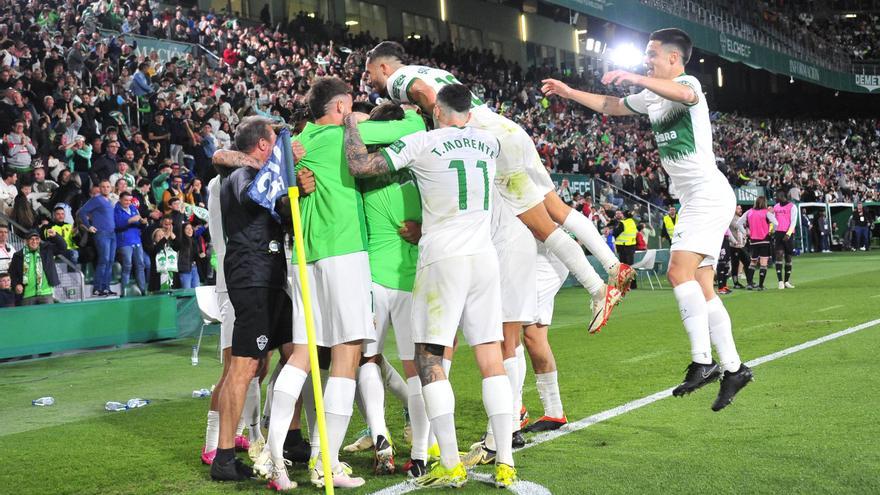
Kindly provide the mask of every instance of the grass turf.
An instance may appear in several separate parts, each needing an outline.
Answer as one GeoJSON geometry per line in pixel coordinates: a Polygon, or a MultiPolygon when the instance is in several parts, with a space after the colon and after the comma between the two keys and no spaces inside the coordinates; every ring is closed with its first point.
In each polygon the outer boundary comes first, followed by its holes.
{"type": "MultiPolygon", "coordinates": [[[[712,385],[684,399],[667,399],[516,454],[520,478],[544,485],[551,493],[880,493],[880,449],[872,439],[880,437],[878,379],[868,367],[880,342],[880,325],[756,367],[756,379],[726,411],[713,414],[709,408],[718,386],[712,385]]],[[[191,339],[10,364],[0,366],[0,468],[5,493],[247,493],[264,491],[264,483],[213,484],[197,457],[203,441],[207,401],[189,398],[192,390],[209,386],[219,373],[219,362],[210,356],[217,338],[205,339],[201,364],[194,368],[189,362],[191,339]],[[144,396],[154,402],[142,409],[118,413],[104,412],[103,402],[144,396]],[[30,407],[30,399],[52,394],[58,403],[48,408],[30,407]]],[[[577,288],[559,294],[551,339],[560,371],[560,387],[569,420],[576,420],[677,384],[689,359],[689,347],[670,291],[635,290],[616,310],[608,327],[595,337],[585,334],[586,300],[577,288]]],[[[795,260],[795,291],[737,292],[725,298],[742,358],[748,360],[880,317],[880,256],[860,254],[805,256],[795,260]]],[[[469,349],[458,351],[451,377],[456,394],[458,442],[463,450],[479,437],[486,423],[480,396],[480,381],[469,349]]],[[[368,481],[365,488],[351,493],[368,493],[404,480],[403,476],[370,477],[371,455],[363,453],[343,456],[368,481]]],[[[401,437],[402,419],[400,404],[390,395],[385,399],[392,436],[401,437]]],[[[525,402],[535,419],[541,412],[531,371],[525,383],[525,402]]],[[[484,483],[470,482],[462,493],[495,492],[484,483]]],[[[302,485],[308,483],[304,468],[294,465],[290,475],[302,485]]],[[[349,440],[363,425],[357,413],[349,429],[349,440]]],[[[397,465],[407,458],[408,446],[402,446],[397,465]]],[[[319,493],[315,488],[304,487],[299,492],[319,493]]]]}

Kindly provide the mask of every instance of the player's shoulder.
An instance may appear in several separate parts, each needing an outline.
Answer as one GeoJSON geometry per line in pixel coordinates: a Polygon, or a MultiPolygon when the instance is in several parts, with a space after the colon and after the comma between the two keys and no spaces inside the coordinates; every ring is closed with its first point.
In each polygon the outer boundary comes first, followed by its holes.
{"type": "Polygon", "coordinates": [[[693,88],[697,91],[701,91],[701,85],[699,81],[695,76],[685,73],[684,73],[674,78],[674,81],[678,82],[678,83],[687,85],[693,88]]]}

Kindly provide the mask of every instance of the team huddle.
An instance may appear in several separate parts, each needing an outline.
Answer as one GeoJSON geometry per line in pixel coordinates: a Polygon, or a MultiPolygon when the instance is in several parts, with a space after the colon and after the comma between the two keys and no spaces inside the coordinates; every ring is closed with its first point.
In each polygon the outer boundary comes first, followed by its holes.
{"type": "MultiPolygon", "coordinates": [[[[510,487],[517,479],[513,450],[526,444],[522,433],[555,430],[566,424],[548,332],[552,320],[554,297],[570,273],[588,291],[590,304],[589,333],[602,330],[636,274],[617,259],[591,221],[559,199],[529,135],[514,122],[494,112],[446,70],[407,64],[402,46],[386,40],[367,53],[366,66],[371,85],[392,101],[370,109],[353,102],[348,85],[336,77],[317,79],[306,97],[313,118],[294,140],[307,271],[322,381],[330,480],[325,479],[312,385],[302,286],[288,275],[284,238],[286,198],[271,212],[249,197],[249,186],[274,149],[276,135],[268,119],[247,117],[235,132],[236,151],[220,151],[213,158],[219,174],[211,183],[210,225],[220,265],[217,288],[222,313],[221,338],[225,367],[213,397],[202,458],[215,480],[243,480],[257,475],[269,480],[269,487],[282,492],[296,487],[287,470],[293,462],[306,462],[314,486],[359,487],[366,482],[338,457],[356,403],[368,425],[368,433],[344,451],[373,449],[375,475],[397,471],[385,417],[386,386],[408,411],[407,437],[412,449],[403,469],[418,487],[461,486],[467,481],[467,467],[494,463],[496,487],[510,487]],[[448,379],[459,330],[474,354],[482,379],[482,398],[488,421],[486,434],[461,457],[455,427],[455,393],[448,379]],[[544,415],[528,426],[521,416],[527,352],[530,356],[544,415]],[[382,353],[392,327],[405,377],[400,377],[382,353]],[[281,358],[270,379],[261,416],[260,383],[268,374],[267,354],[275,348],[281,358]],[[607,280],[594,271],[580,243],[602,264],[607,280]],[[246,449],[254,462],[251,468],[235,456],[235,448],[246,449]],[[310,441],[300,434],[300,412],[305,412],[310,441]]],[[[692,363],[674,395],[681,396],[721,378],[721,386],[712,410],[724,409],[753,376],[737,355],[728,314],[714,291],[714,269],[735,204],[732,190],[715,166],[708,109],[697,80],[683,73],[692,48],[688,36],[678,29],[653,32],[646,53],[647,77],[616,70],[605,75],[604,84],[632,83],[646,89],[622,99],[575,91],[557,80],[545,80],[543,90],[611,115],[647,114],[657,137],[661,160],[683,205],[672,243],[669,276],[691,344],[692,363]],[[714,344],[720,362],[711,358],[714,344]]]]}

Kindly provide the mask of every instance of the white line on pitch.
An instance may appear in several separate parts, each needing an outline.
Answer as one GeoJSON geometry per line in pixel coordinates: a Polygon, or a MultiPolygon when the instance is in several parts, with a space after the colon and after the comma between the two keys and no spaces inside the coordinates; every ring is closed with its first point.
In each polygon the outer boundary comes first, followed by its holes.
{"type": "Polygon", "coordinates": [[[880,294],[878,294],[876,295],[870,296],[870,298],[880,298],[880,294]]]}
{"type": "Polygon", "coordinates": [[[844,305],[836,305],[832,306],[824,308],[817,310],[817,312],[824,312],[844,307],[844,305]]]}
{"type": "MultiPolygon", "coordinates": [[[[566,425],[558,430],[539,434],[523,447],[514,451],[517,452],[553,440],[557,438],[618,416],[653,403],[670,396],[674,386],[664,390],[588,417],[566,425]]],[[[875,319],[843,330],[748,361],[747,366],[754,367],[824,343],[880,324],[880,319],[875,319]]],[[[402,482],[373,493],[373,495],[397,495],[406,493],[416,490],[416,486],[408,482],[402,482]]],[[[521,483],[528,483],[544,490],[542,486],[529,482],[522,481],[515,484],[510,489],[516,493],[534,495],[545,493],[541,491],[529,491],[517,492],[514,487],[521,483]]],[[[469,473],[469,476],[482,481],[485,475],[478,473],[469,473]]]]}

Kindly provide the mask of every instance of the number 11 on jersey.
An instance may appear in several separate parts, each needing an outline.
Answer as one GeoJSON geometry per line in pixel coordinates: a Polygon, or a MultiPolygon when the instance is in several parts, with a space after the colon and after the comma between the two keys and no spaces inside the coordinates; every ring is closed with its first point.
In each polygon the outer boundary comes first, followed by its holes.
{"type": "MultiPolygon", "coordinates": [[[[452,169],[456,169],[458,177],[459,199],[459,210],[468,210],[468,198],[467,175],[466,166],[464,160],[451,160],[448,168],[452,169]]],[[[484,191],[483,210],[489,210],[489,184],[487,164],[484,160],[476,161],[475,167],[482,170],[484,191]]]]}

